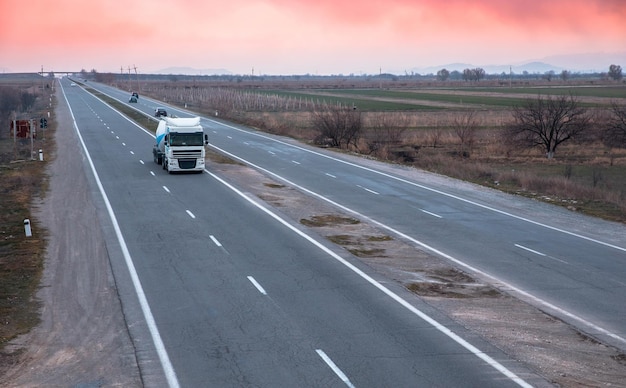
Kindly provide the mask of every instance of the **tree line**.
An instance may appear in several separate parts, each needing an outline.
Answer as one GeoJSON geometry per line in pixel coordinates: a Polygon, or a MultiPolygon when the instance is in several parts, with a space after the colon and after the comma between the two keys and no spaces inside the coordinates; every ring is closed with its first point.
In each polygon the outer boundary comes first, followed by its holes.
{"type": "MultiPolygon", "coordinates": [[[[488,76],[483,68],[477,67],[479,68],[465,68],[462,72],[456,71],[450,71],[444,68],[436,72],[436,79],[440,81],[445,81],[449,79],[453,79],[457,80],[461,79],[465,81],[479,81],[488,76]]],[[[616,81],[619,81],[623,79],[622,69],[620,65],[611,64],[607,73],[601,74],[602,77],[616,81]]],[[[551,81],[556,75],[555,71],[550,70],[543,73],[541,77],[546,80],[551,81]]],[[[565,81],[572,77],[572,73],[567,70],[562,70],[560,74],[560,78],[565,81]]],[[[526,77],[533,76],[526,71],[524,71],[521,76],[526,77]]],[[[500,77],[509,77],[514,75],[512,74],[501,73],[500,77]]],[[[520,77],[520,75],[515,75],[516,77],[520,77]]]]}
{"type": "MultiPolygon", "coordinates": [[[[502,144],[512,148],[541,148],[548,159],[555,157],[558,147],[568,141],[584,142],[599,140],[608,147],[626,148],[626,107],[613,102],[610,109],[604,115],[595,110],[586,109],[574,95],[566,96],[539,96],[535,99],[527,99],[524,104],[513,108],[512,119],[501,133],[502,144]],[[594,127],[601,129],[593,132],[594,127]]],[[[337,105],[326,105],[312,113],[312,125],[318,133],[316,142],[324,146],[359,150],[359,140],[366,137],[367,152],[375,152],[385,145],[397,145],[401,143],[403,134],[409,129],[409,121],[401,116],[396,115],[385,118],[384,112],[374,117],[370,124],[371,131],[366,136],[361,114],[356,108],[337,105]]],[[[461,154],[468,157],[475,138],[475,134],[479,126],[475,118],[475,111],[469,111],[453,120],[452,128],[461,143],[461,154]]]]}

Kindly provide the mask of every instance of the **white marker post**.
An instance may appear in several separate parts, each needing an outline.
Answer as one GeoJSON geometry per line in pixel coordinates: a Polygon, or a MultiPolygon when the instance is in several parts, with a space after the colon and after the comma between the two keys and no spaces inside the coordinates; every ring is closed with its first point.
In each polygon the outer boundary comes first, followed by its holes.
{"type": "Polygon", "coordinates": [[[25,233],[26,237],[31,237],[32,235],[31,227],[29,219],[24,219],[24,223],[25,233]]]}

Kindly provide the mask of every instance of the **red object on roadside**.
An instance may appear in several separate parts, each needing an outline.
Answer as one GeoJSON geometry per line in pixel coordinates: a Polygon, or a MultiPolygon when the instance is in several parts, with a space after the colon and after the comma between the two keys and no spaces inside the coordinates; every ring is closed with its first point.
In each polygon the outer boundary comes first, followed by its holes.
{"type": "MultiPolygon", "coordinates": [[[[30,120],[11,120],[10,129],[10,136],[20,138],[30,138],[30,133],[31,125],[30,120]],[[17,132],[13,135],[15,130],[14,123],[17,128],[17,132]]],[[[33,133],[33,138],[36,138],[36,129],[33,133]]]]}

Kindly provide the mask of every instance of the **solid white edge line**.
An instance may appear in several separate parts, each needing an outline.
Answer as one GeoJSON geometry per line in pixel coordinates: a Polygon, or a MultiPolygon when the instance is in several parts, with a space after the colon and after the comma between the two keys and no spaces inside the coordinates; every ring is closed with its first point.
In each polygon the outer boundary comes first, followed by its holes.
{"type": "Polygon", "coordinates": [[[587,320],[546,301],[510,284],[484,271],[478,269],[435,248],[391,227],[340,204],[306,188],[296,184],[281,176],[275,173],[228,152],[216,146],[211,144],[212,147],[246,164],[277,178],[286,183],[298,189],[324,201],[331,204],[336,207],[368,221],[394,234],[457,264],[467,269],[490,279],[498,283],[516,293],[532,300],[539,304],[579,322],[588,327],[598,332],[621,342],[626,343],[626,339],[599,326],[587,320]]]}
{"type": "Polygon", "coordinates": [[[333,371],[348,387],[355,388],[355,386],[351,383],[349,379],[343,372],[332,360],[324,351],[320,349],[315,349],[318,354],[323,360],[333,371]]]}
{"type": "Polygon", "coordinates": [[[160,335],[136,270],[115,215],[113,210],[95,167],[83,139],[75,119],[73,111],[62,86],[61,87],[62,91],[73,120],[73,125],[84,151],[99,190],[101,194],[113,226],[128,269],[145,319],[165,375],[170,388],[179,388],[179,383],[175,371],[171,363],[163,342],[160,335]]]}
{"type": "Polygon", "coordinates": [[[251,276],[247,276],[248,280],[254,285],[261,294],[266,295],[268,295],[267,294],[263,287],[251,276]]]}
{"type": "Polygon", "coordinates": [[[412,305],[400,297],[352,264],[310,236],[298,229],[263,205],[252,198],[249,197],[232,185],[213,173],[205,169],[204,171],[213,178],[271,217],[314,245],[315,246],[338,261],[407,309],[456,342],[470,352],[507,377],[514,382],[523,387],[528,388],[533,387],[497,361],[468,342],[434,319],[412,305]]]}

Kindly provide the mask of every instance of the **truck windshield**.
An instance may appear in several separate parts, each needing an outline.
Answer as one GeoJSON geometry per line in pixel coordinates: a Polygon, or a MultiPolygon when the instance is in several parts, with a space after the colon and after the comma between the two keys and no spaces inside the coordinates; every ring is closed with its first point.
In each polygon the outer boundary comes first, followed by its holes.
{"type": "Polygon", "coordinates": [[[169,142],[171,146],[203,146],[203,132],[191,133],[176,133],[170,132],[170,138],[169,142]]]}

